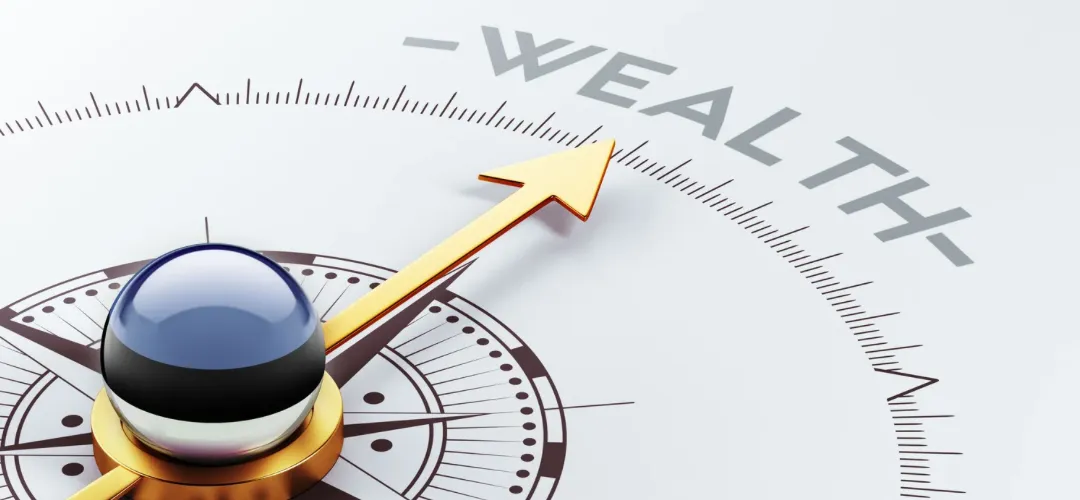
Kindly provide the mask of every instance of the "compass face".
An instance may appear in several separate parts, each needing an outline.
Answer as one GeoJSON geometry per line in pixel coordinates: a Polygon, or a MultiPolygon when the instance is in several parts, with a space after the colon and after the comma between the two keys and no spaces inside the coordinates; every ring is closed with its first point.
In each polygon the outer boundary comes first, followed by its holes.
{"type": "MultiPolygon", "coordinates": [[[[452,279],[437,282],[377,327],[391,342],[368,357],[364,333],[327,355],[327,371],[342,389],[346,443],[333,470],[301,498],[367,500],[773,498],[1009,498],[1017,491],[1059,492],[1072,451],[1055,437],[1071,407],[1053,404],[1074,382],[1055,382],[1053,396],[1029,388],[1065,359],[1043,355],[1046,344],[1065,348],[1064,333],[1046,333],[1044,346],[1004,341],[1003,331],[1062,331],[1059,320],[1020,317],[1037,296],[1016,297],[1048,276],[1067,277],[1060,227],[1039,217],[1006,235],[993,220],[1018,221],[1015,205],[1069,213],[1052,190],[1076,184],[1074,172],[1048,171],[1049,189],[1003,174],[1019,165],[1059,164],[1063,156],[1037,134],[1067,134],[1057,83],[1046,83],[1023,109],[1003,105],[992,116],[981,107],[1007,92],[985,82],[1005,77],[971,54],[971,74],[900,79],[896,73],[957,65],[937,45],[956,47],[956,34],[923,19],[843,1],[824,11],[790,0],[764,6],[675,0],[662,5],[559,1],[527,6],[503,2],[231,3],[183,10],[167,2],[70,3],[61,18],[33,1],[3,7],[0,31],[29,46],[0,53],[8,77],[0,87],[0,273],[0,393],[0,499],[49,500],[69,497],[101,476],[93,457],[89,412],[102,384],[99,363],[102,326],[116,293],[149,259],[193,242],[222,242],[259,250],[289,271],[326,322],[460,229],[514,195],[518,188],[477,181],[480,173],[614,137],[617,142],[594,208],[584,224],[558,204],[548,204],[492,243],[452,279]],[[1032,128],[998,128],[1005,115],[1032,128]],[[1034,250],[1018,241],[1057,242],[1034,250]],[[1013,432],[1022,421],[1038,431],[1013,432]],[[1024,460],[1001,458],[1021,449],[1024,460]]],[[[1033,68],[1037,60],[1000,46],[997,29],[976,45],[1017,67],[1033,68]]],[[[1040,33],[1064,35],[1043,19],[1040,33]]],[[[946,25],[971,25],[965,12],[946,25]]],[[[1076,82],[1062,73],[1045,82],[1076,82]]]]}
{"type": "MultiPolygon", "coordinates": [[[[315,499],[398,495],[405,498],[436,497],[443,491],[466,493],[475,489],[465,483],[480,484],[488,498],[513,498],[538,491],[549,496],[559,479],[565,458],[564,421],[558,391],[537,357],[512,331],[473,302],[441,289],[421,314],[405,324],[392,345],[354,373],[340,364],[348,355],[327,365],[343,384],[347,444],[327,482],[309,493],[315,499]]],[[[90,388],[102,384],[91,375],[77,379],[68,372],[56,373],[42,368],[42,364],[87,362],[77,353],[94,353],[108,309],[124,284],[146,262],[137,262],[98,271],[27,297],[5,309],[4,328],[49,347],[66,358],[42,361],[10,347],[2,352],[4,390],[11,408],[3,433],[4,448],[14,453],[3,456],[5,487],[18,498],[62,498],[73,494],[97,476],[90,450],[90,388]]],[[[389,269],[344,259],[287,252],[265,252],[295,276],[323,317],[333,315],[393,274],[389,269]]]]}

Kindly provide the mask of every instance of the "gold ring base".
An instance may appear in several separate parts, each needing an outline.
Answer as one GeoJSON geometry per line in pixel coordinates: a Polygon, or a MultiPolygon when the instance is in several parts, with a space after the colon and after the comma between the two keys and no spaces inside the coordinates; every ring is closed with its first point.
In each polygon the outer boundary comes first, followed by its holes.
{"type": "Polygon", "coordinates": [[[100,392],[94,403],[91,420],[95,461],[103,475],[120,466],[140,477],[131,494],[134,500],[170,499],[185,500],[238,500],[242,499],[287,500],[305,491],[323,478],[336,463],[343,445],[343,406],[340,392],[329,374],[325,374],[311,414],[302,428],[288,441],[273,451],[244,462],[220,466],[201,466],[178,462],[163,456],[131,438],[104,391],[100,392]]]}

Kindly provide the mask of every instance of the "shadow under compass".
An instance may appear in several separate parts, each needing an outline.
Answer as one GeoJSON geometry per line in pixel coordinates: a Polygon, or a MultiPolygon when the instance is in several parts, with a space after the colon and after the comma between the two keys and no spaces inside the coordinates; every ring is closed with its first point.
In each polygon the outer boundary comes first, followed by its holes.
{"type": "MultiPolygon", "coordinates": [[[[645,235],[658,216],[648,199],[634,195],[633,190],[616,185],[606,185],[601,191],[588,221],[584,223],[556,202],[550,203],[523,222],[523,226],[534,220],[549,233],[546,237],[515,252],[512,258],[497,256],[479,256],[492,271],[469,295],[481,301],[486,297],[498,297],[507,294],[512,295],[521,285],[521,280],[535,277],[531,273],[543,273],[555,267],[558,261],[571,257],[578,257],[605,252],[602,248],[610,245],[597,245],[601,241],[610,241],[639,228],[645,235]],[[528,270],[522,271],[522,262],[528,263],[528,270]]],[[[494,205],[504,200],[516,188],[486,183],[475,183],[461,190],[466,196],[482,199],[494,205]]],[[[621,257],[608,251],[602,258],[608,263],[621,257]]]]}
{"type": "MultiPolygon", "coordinates": [[[[557,204],[549,204],[530,217],[538,220],[555,233],[561,237],[568,237],[573,230],[575,225],[581,223],[576,217],[557,204]]],[[[469,197],[482,199],[495,205],[501,202],[516,189],[491,183],[473,183],[463,190],[469,197]]]]}

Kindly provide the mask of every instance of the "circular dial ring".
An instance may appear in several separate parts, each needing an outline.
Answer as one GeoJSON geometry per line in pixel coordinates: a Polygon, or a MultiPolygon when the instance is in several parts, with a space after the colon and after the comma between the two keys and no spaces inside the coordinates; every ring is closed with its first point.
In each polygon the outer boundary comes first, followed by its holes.
{"type": "MultiPolygon", "coordinates": [[[[324,495],[359,495],[375,488],[416,499],[427,489],[467,492],[479,487],[491,498],[520,498],[535,490],[550,496],[556,488],[565,458],[565,421],[558,392],[543,365],[514,332],[477,305],[443,287],[423,303],[421,315],[410,319],[391,344],[369,366],[357,371],[348,362],[348,344],[328,361],[328,369],[346,380],[341,391],[345,400],[345,449],[331,474],[301,498],[320,498],[324,495]],[[385,465],[387,455],[404,454],[385,465]]],[[[1,311],[0,324],[5,330],[4,367],[24,366],[24,388],[2,433],[2,465],[17,500],[51,497],[57,476],[67,479],[66,494],[72,494],[98,475],[88,456],[90,399],[79,392],[92,389],[100,324],[112,299],[128,278],[149,261],[139,261],[86,274],[24,298],[1,311]],[[37,346],[38,360],[14,344],[37,346]],[[43,365],[64,366],[63,379],[43,365]]],[[[393,270],[352,260],[300,253],[263,251],[295,276],[324,318],[391,276],[393,270]]]]}

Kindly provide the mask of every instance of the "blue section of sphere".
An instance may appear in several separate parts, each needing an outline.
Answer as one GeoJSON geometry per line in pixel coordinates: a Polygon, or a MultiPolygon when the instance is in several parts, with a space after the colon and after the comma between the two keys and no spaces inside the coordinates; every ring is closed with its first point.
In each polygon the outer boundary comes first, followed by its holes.
{"type": "Polygon", "coordinates": [[[138,354],[165,364],[192,369],[233,369],[254,366],[277,359],[297,349],[316,332],[321,332],[318,315],[296,281],[276,263],[256,252],[239,247],[221,244],[201,244],[175,250],[158,258],[139,271],[120,292],[111,310],[107,332],[138,354]]]}

